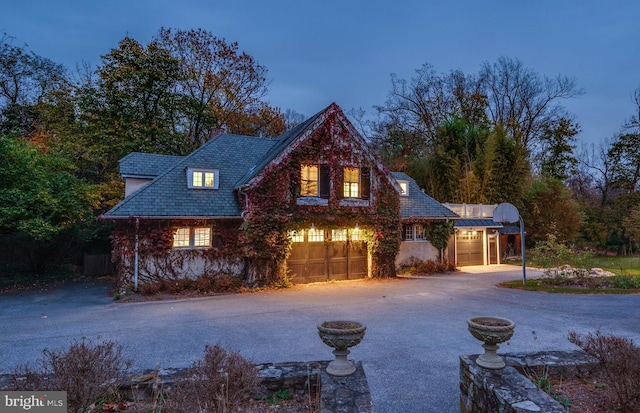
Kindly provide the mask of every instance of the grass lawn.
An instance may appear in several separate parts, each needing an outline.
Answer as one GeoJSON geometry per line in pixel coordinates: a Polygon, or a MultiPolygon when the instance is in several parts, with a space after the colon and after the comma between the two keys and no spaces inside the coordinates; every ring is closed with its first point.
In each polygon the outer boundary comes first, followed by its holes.
{"type": "Polygon", "coordinates": [[[617,256],[613,257],[594,257],[590,260],[592,268],[597,267],[614,273],[618,275],[625,275],[640,276],[640,256],[636,257],[620,257],[617,256]]]}
{"type": "MultiPolygon", "coordinates": [[[[499,286],[509,288],[523,289],[529,291],[538,291],[554,293],[593,294],[640,294],[640,288],[615,288],[611,286],[598,286],[600,283],[595,279],[591,282],[572,285],[570,281],[555,284],[547,282],[543,279],[528,279],[525,287],[521,280],[517,280],[500,283],[499,286]]],[[[636,279],[640,278],[640,257],[592,257],[589,261],[588,267],[593,268],[601,268],[606,271],[612,272],[618,277],[630,279],[636,279]]],[[[536,266],[535,260],[527,261],[528,265],[536,266]]]]}

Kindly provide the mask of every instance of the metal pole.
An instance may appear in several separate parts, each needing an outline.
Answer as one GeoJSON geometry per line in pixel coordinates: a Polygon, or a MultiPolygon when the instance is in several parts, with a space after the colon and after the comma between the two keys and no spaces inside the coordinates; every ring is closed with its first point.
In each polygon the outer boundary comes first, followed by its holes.
{"type": "Polygon", "coordinates": [[[139,237],[138,233],[139,229],[139,218],[136,218],[135,235],[134,261],[134,291],[138,292],[138,274],[139,268],[138,270],[139,264],[139,237]]]}
{"type": "Polygon", "coordinates": [[[523,286],[526,287],[526,266],[525,245],[525,239],[524,222],[521,216],[519,215],[520,230],[521,236],[521,250],[522,258],[523,280],[523,286]]]}

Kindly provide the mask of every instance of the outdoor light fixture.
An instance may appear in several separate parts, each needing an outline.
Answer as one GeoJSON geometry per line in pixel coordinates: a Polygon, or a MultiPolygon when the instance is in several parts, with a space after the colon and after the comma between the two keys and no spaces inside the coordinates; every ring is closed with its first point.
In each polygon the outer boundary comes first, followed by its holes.
{"type": "Polygon", "coordinates": [[[310,227],[311,230],[315,230],[315,225],[312,223],[310,227]]]}
{"type": "Polygon", "coordinates": [[[359,231],[359,226],[357,222],[355,225],[355,231],[359,231]]]}

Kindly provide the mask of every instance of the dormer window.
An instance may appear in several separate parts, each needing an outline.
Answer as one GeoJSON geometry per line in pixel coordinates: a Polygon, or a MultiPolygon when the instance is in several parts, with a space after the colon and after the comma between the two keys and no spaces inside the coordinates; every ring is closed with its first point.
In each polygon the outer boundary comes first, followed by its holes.
{"type": "Polygon", "coordinates": [[[400,187],[400,195],[403,196],[409,196],[409,185],[408,181],[404,180],[399,180],[397,181],[400,187]]]}
{"type": "Polygon", "coordinates": [[[187,171],[187,175],[188,187],[194,189],[218,189],[219,183],[219,171],[212,169],[204,169],[188,168],[187,171]]]}

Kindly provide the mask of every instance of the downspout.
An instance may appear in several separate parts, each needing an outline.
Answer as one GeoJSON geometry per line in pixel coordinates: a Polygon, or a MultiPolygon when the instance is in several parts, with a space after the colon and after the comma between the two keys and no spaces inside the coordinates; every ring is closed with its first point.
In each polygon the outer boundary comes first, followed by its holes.
{"type": "Polygon", "coordinates": [[[134,291],[137,292],[138,290],[138,283],[139,261],[139,219],[140,218],[136,217],[135,236],[134,259],[134,291]]]}

